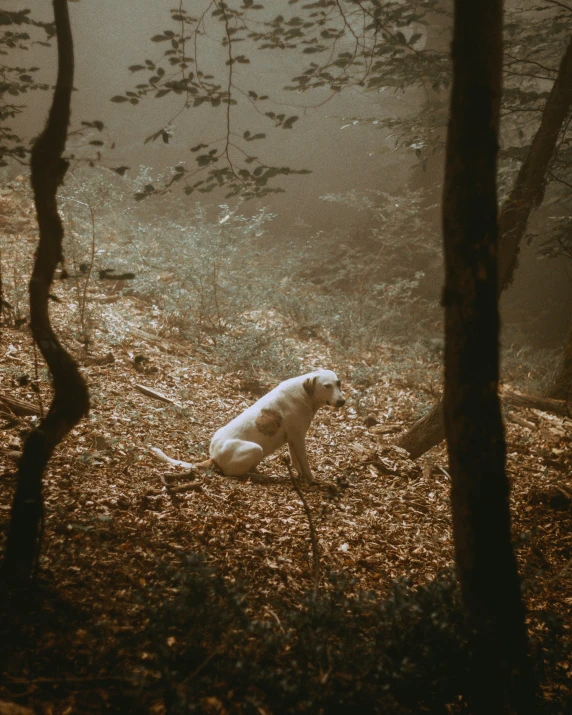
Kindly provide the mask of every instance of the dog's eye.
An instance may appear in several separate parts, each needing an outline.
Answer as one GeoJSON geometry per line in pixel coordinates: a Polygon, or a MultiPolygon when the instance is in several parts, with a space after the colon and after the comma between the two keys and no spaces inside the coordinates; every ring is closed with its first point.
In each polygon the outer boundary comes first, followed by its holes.
{"type": "Polygon", "coordinates": [[[330,384],[326,384],[325,383],[324,388],[329,389],[333,388],[332,387],[332,385],[330,384]]]}
{"type": "Polygon", "coordinates": [[[336,384],[338,388],[341,388],[341,382],[339,379],[336,384]]]}

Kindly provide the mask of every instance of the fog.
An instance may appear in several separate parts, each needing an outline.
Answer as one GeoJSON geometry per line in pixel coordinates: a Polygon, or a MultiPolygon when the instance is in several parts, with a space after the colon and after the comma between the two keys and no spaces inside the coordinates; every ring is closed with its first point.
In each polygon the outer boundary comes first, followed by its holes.
{"type": "MultiPolygon", "coordinates": [[[[327,194],[376,191],[397,194],[406,189],[424,189],[428,205],[439,203],[443,160],[442,154],[429,158],[424,170],[412,150],[395,149],[395,135],[373,123],[389,117],[403,119],[422,108],[430,94],[426,87],[404,91],[387,88],[372,91],[353,86],[338,94],[327,87],[302,93],[286,91],[282,88],[306,66],[308,57],[297,51],[260,51],[252,47],[240,48],[251,60],[249,65],[236,65],[234,81],[245,92],[251,89],[271,95],[265,109],[301,117],[290,130],[275,128],[266,118],[258,116],[249,102],[237,95],[240,104],[232,109],[232,131],[242,136],[245,130],[265,132],[266,138],[256,144],[256,154],[265,164],[310,170],[311,174],[280,177],[275,183],[286,191],[242,204],[241,212],[249,216],[264,206],[277,215],[269,231],[280,241],[308,238],[317,231],[351,235],[368,230],[375,221],[371,211],[320,199],[327,194]]],[[[146,98],[137,105],[110,102],[111,98],[133,88],[143,77],[126,69],[147,59],[159,60],[165,45],[149,41],[152,36],[174,26],[169,15],[172,3],[154,0],[84,0],[69,4],[75,41],[76,73],[72,128],[84,120],[103,120],[107,145],[102,151],[101,164],[108,167],[129,166],[133,178],[146,166],[150,177],[158,177],[175,164],[193,167],[194,159],[188,148],[220,138],[226,132],[224,111],[205,105],[181,112],[184,97],[146,98]],[[145,139],[177,116],[169,126],[169,144],[157,140],[145,144],[145,139]]],[[[566,261],[539,261],[535,243],[523,248],[515,284],[503,299],[505,319],[518,321],[539,342],[559,342],[567,329],[570,288],[566,261]]],[[[210,23],[198,49],[202,68],[224,81],[224,53],[215,24],[210,23]]],[[[20,117],[20,129],[30,139],[41,128],[51,99],[49,92],[38,92],[27,97],[28,107],[20,117]]],[[[45,80],[54,81],[55,48],[36,47],[17,61],[37,63],[45,80]]],[[[429,29],[420,25],[421,43],[446,48],[450,31],[447,19],[437,15],[429,29]]],[[[219,205],[226,202],[222,192],[180,197],[181,206],[193,207],[198,199],[215,217],[219,205]]],[[[439,211],[434,207],[424,218],[435,232],[439,231],[439,211]]],[[[199,1],[184,4],[190,13],[203,7],[199,1]]],[[[27,2],[8,2],[7,9],[26,8],[27,2]]],[[[547,214],[541,210],[533,221],[546,224],[547,214]]],[[[51,5],[46,2],[43,9],[48,20],[51,5]]],[[[403,231],[408,232],[408,220],[404,217],[403,231]]],[[[432,296],[438,300],[437,285],[432,296]]]]}
{"type": "MultiPolygon", "coordinates": [[[[411,160],[391,151],[394,141],[375,127],[353,125],[351,119],[355,117],[378,119],[389,116],[404,116],[414,108],[422,97],[401,92],[367,92],[353,88],[338,95],[325,89],[303,94],[282,91],[282,87],[303,68],[306,58],[296,52],[262,51],[248,50],[252,62],[239,72],[237,83],[260,94],[268,92],[274,100],[268,108],[301,116],[293,130],[274,129],[268,121],[261,122],[245,101],[236,109],[236,130],[240,133],[252,127],[268,135],[256,150],[266,163],[312,170],[310,175],[282,180],[287,195],[264,200],[288,227],[293,218],[306,220],[314,229],[330,229],[354,219],[331,204],[323,205],[318,198],[325,193],[342,192],[351,189],[393,191],[408,179],[411,160]]],[[[219,137],[224,130],[222,111],[204,106],[189,110],[176,119],[169,146],[160,141],[145,145],[144,139],[178,112],[184,99],[147,100],[137,106],[112,104],[111,97],[131,89],[141,76],[129,72],[127,68],[148,58],[155,61],[162,55],[164,46],[150,41],[150,37],[173,25],[169,13],[172,3],[163,1],[123,0],[83,1],[70,5],[75,41],[77,93],[73,103],[73,121],[99,119],[105,122],[106,132],[117,148],[104,156],[103,163],[111,166],[128,165],[136,172],[138,166],[149,166],[157,172],[182,161],[192,162],[188,147],[219,137]]],[[[48,92],[34,96],[32,110],[23,117],[26,133],[31,137],[41,126],[50,101],[48,92]]],[[[206,37],[200,50],[206,73],[223,59],[218,40],[206,37]]],[[[41,66],[46,77],[54,77],[54,49],[39,48],[32,60],[41,66]]],[[[220,204],[220,196],[201,198],[208,203],[220,204]]],[[[9,4],[14,10],[27,5],[22,2],[9,4]]],[[[187,4],[189,11],[197,8],[197,2],[187,4]]]]}

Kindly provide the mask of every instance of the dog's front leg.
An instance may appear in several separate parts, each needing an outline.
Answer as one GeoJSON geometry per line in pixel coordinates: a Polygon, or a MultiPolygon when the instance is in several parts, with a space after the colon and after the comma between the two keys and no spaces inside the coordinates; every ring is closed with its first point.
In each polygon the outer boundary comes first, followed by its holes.
{"type": "Polygon", "coordinates": [[[296,472],[300,475],[302,474],[302,470],[299,464],[293,449],[290,443],[289,442],[288,447],[291,460],[292,466],[296,472]]]}
{"type": "Polygon", "coordinates": [[[303,479],[310,482],[313,481],[313,475],[308,460],[306,452],[304,435],[294,434],[288,436],[288,446],[294,468],[296,469],[303,479]]]}

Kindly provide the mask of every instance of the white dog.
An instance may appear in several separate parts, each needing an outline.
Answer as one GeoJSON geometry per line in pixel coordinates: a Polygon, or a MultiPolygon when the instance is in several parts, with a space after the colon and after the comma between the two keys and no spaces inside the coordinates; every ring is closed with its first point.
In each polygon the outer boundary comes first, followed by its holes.
{"type": "Polygon", "coordinates": [[[242,476],[253,470],[263,459],[287,443],[294,468],[306,481],[312,481],[313,477],[306,453],[305,435],[318,409],[326,405],[340,407],[345,404],[340,381],[335,373],[329,370],[319,370],[283,382],[214,434],[210,444],[210,460],[194,465],[169,458],[159,449],[152,447],[152,451],[157,457],[174,465],[189,468],[216,465],[226,476],[242,476]]]}

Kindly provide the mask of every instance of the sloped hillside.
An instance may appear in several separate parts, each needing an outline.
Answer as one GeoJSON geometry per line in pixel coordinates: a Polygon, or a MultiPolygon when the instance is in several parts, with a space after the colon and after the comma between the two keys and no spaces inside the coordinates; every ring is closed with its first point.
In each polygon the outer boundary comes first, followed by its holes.
{"type": "MultiPolygon", "coordinates": [[[[7,645],[0,688],[0,700],[19,702],[43,713],[124,712],[276,712],[275,683],[269,679],[243,686],[237,667],[259,636],[239,619],[223,622],[231,603],[275,639],[271,651],[280,667],[300,668],[312,682],[303,698],[292,695],[291,710],[329,711],[337,683],[352,692],[370,693],[362,711],[381,709],[384,695],[376,703],[367,668],[335,659],[335,644],[303,652],[322,653],[320,661],[287,659],[296,646],[289,614],[304,614],[318,568],[320,598],[337,597],[343,580],[344,601],[337,616],[355,626],[350,610],[367,591],[381,598],[395,593],[396,581],[413,592],[449,572],[453,562],[446,453],[442,445],[414,463],[393,443],[435,393],[435,358],[426,367],[421,356],[414,370],[399,374],[399,349],[389,341],[376,345],[376,362],[353,355],[345,362],[319,334],[296,333],[278,312],[261,310],[251,319],[288,335],[288,350],[300,373],[322,366],[337,370],[348,400],[344,409],[319,411],[308,436],[308,451],[317,483],[303,488],[318,542],[319,563],[315,565],[308,517],[280,452],[264,462],[258,475],[243,479],[167,468],[150,454],[149,446],[158,446],[171,456],[191,462],[206,458],[211,434],[276,382],[276,375],[229,372],[205,350],[182,338],[149,299],[112,281],[91,279],[87,291],[93,339],[85,351],[77,311],[82,294],[72,278],[54,285],[53,319],[61,336],[82,367],[93,397],[91,412],[58,449],[45,475],[45,527],[39,569],[40,593],[30,622],[14,605],[2,627],[7,645]],[[216,575],[217,590],[182,578],[199,559],[203,572],[216,575]],[[353,382],[361,366],[367,368],[368,384],[353,382]],[[188,613],[203,613],[206,622],[187,623],[188,613]],[[201,630],[192,651],[187,643],[193,628],[201,630]],[[192,599],[199,592],[206,601],[204,614],[192,599]],[[209,608],[217,623],[207,628],[209,608]],[[385,373],[374,365],[393,363],[385,373]],[[220,592],[231,594],[220,607],[220,592]]],[[[507,411],[508,469],[511,480],[515,540],[535,642],[541,642],[555,622],[569,645],[572,610],[572,537],[571,420],[540,411],[513,407],[507,411]]],[[[50,402],[50,380],[34,351],[25,319],[25,278],[34,236],[32,212],[7,191],[0,203],[3,280],[17,297],[3,317],[0,338],[0,535],[6,534],[21,440],[50,402]]],[[[564,702],[567,672],[572,662],[563,649],[550,665],[546,688],[554,702],[564,702]]],[[[360,613],[365,631],[371,632],[369,601],[360,613]]],[[[416,712],[401,695],[399,712],[416,712]]]]}

